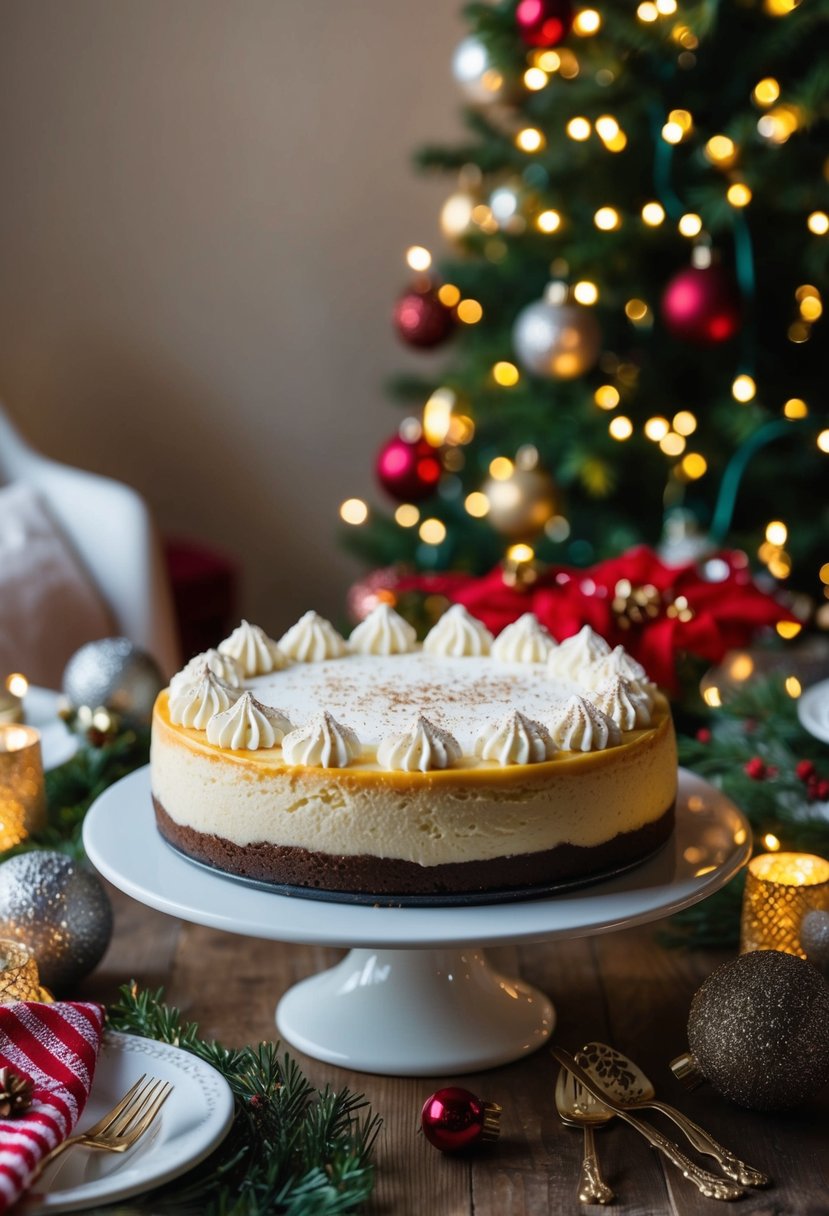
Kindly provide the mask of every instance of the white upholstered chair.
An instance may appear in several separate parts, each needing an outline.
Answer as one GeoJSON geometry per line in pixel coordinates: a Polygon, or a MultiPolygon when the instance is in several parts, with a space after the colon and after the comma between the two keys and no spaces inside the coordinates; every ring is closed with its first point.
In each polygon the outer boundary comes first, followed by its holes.
{"type": "Polygon", "coordinates": [[[98,475],[64,465],[39,454],[19,433],[0,404],[0,486],[19,483],[31,487],[44,502],[73,549],[113,619],[118,634],[125,636],[155,658],[166,677],[173,673],[179,664],[178,642],[168,581],[149,510],[139,494],[125,485],[98,475]]]}

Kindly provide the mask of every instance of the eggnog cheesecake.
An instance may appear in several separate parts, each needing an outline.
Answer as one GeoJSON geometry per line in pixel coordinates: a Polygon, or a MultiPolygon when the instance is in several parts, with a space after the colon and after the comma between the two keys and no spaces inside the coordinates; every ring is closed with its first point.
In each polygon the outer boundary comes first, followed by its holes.
{"type": "Polygon", "coordinates": [[[451,895],[532,889],[607,872],[644,858],[665,841],[672,830],[677,781],[676,744],[668,705],[637,662],[587,628],[560,644],[528,613],[495,638],[460,605],[449,609],[419,646],[409,624],[382,604],[345,639],[325,619],[310,611],[277,642],[245,621],[219,647],[192,660],[157,699],[152,727],[151,778],[158,829],[179,850],[222,871],[279,885],[372,896],[451,895]]]}

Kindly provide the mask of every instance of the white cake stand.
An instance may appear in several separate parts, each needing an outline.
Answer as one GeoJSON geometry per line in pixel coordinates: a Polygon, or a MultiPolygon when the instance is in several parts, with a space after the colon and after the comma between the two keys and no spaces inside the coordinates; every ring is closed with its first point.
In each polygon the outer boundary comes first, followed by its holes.
{"type": "Polygon", "coordinates": [[[456,907],[380,907],[291,897],[252,887],[191,863],[169,848],[156,832],[148,769],[141,769],[113,785],[92,805],[84,824],[84,845],[92,863],[116,886],[141,902],[184,920],[240,934],[280,941],[350,947],[349,953],[336,967],[296,984],[280,1000],[275,1017],[281,1036],[300,1050],[332,1064],[372,1073],[419,1076],[477,1071],[520,1058],[544,1044],[554,1030],[555,1014],[549,998],[519,979],[501,975],[486,961],[482,947],[598,934],[656,919],[702,900],[725,884],[748,860],[752,839],[746,819],[720,791],[688,772],[680,771],[677,829],[670,843],[646,863],[610,880],[546,897],[511,903],[456,907]]]}

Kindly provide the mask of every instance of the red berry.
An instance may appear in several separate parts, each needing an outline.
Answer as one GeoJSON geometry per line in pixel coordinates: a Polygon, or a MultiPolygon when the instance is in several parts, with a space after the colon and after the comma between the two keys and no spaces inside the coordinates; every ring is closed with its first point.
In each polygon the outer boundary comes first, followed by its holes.
{"type": "Polygon", "coordinates": [[[699,728],[696,733],[696,740],[705,745],[711,741],[712,735],[711,730],[707,728],[699,728]]]}
{"type": "Polygon", "coordinates": [[[821,801],[829,800],[829,779],[824,779],[819,781],[816,787],[816,792],[817,798],[821,801]]]}
{"type": "Polygon", "coordinates": [[[815,770],[814,765],[809,759],[805,759],[798,762],[795,768],[795,773],[798,778],[804,782],[814,775],[815,770]]]}
{"type": "Polygon", "coordinates": [[[766,765],[760,757],[755,756],[745,763],[744,768],[745,773],[753,780],[763,780],[767,773],[766,765]]]}

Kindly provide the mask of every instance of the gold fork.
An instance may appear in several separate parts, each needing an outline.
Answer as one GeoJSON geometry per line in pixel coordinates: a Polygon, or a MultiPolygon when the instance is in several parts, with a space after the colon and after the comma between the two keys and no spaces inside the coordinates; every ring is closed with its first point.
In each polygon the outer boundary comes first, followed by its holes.
{"type": "Polygon", "coordinates": [[[97,1122],[86,1130],[62,1141],[41,1161],[41,1169],[72,1146],[116,1152],[123,1152],[132,1147],[150,1126],[173,1089],[172,1083],[154,1078],[148,1078],[144,1073],[118,1103],[97,1122]]]}
{"type": "Polygon", "coordinates": [[[583,1158],[577,1189],[578,1199],[585,1204],[611,1204],[615,1198],[614,1192],[604,1181],[601,1174],[593,1136],[593,1128],[607,1123],[614,1117],[612,1112],[595,1100],[578,1082],[566,1068],[562,1067],[559,1072],[555,1092],[556,1107],[560,1118],[567,1125],[583,1128],[584,1136],[583,1158]]]}

